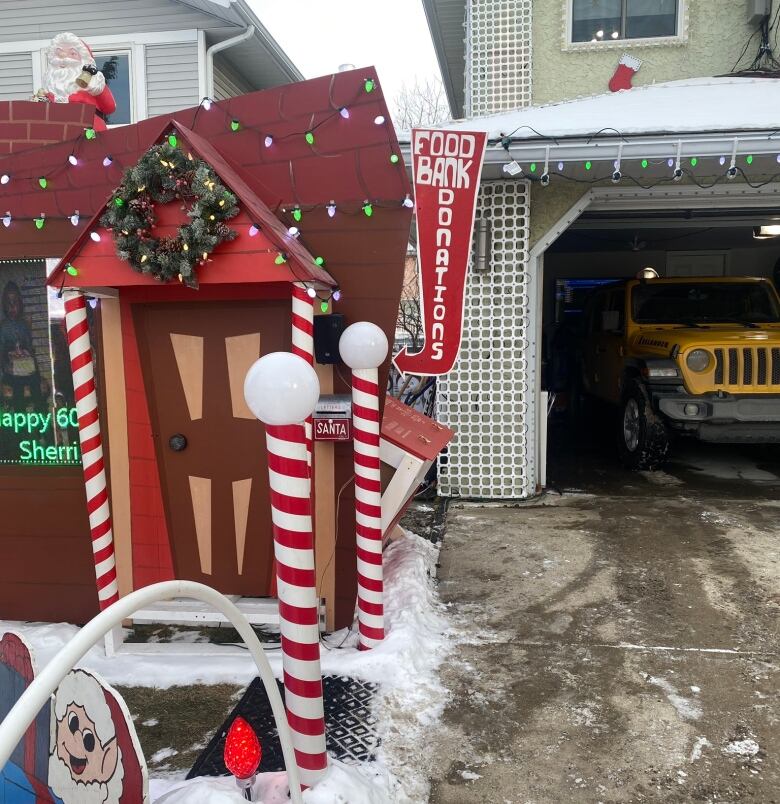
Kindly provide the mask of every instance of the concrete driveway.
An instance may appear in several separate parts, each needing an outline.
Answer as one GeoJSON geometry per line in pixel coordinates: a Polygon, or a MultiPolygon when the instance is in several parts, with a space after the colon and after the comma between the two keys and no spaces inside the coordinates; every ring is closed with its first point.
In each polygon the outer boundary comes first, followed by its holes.
{"type": "Polygon", "coordinates": [[[579,454],[555,475],[558,491],[526,506],[510,508],[453,503],[448,512],[440,569],[440,593],[466,634],[442,672],[452,697],[442,723],[430,737],[434,765],[431,802],[531,804],[570,802],[780,802],[780,467],[772,453],[691,445],[677,452],[675,462],[663,473],[627,475],[600,456],[579,454]]]}

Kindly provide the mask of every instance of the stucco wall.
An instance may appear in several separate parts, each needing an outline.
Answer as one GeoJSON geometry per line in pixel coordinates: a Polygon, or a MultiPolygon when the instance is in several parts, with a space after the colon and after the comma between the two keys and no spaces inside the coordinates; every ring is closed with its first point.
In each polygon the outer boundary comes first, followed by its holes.
{"type": "MultiPolygon", "coordinates": [[[[671,45],[645,45],[629,41],[566,46],[566,10],[571,0],[533,0],[532,95],[534,105],[605,92],[621,55],[625,52],[642,59],[643,63],[632,84],[636,86],[691,77],[709,76],[730,72],[753,31],[747,26],[746,3],[741,0],[679,0],[687,4],[687,12],[683,9],[683,26],[687,33],[687,41],[671,45]]],[[[758,37],[755,37],[742,63],[748,65],[758,49],[758,37]]]]}
{"type": "Polygon", "coordinates": [[[530,232],[528,250],[533,249],[539,239],[549,231],[554,223],[564,215],[589,189],[589,185],[579,184],[565,184],[561,182],[556,183],[546,188],[535,182],[531,187],[530,202],[530,232]]]}

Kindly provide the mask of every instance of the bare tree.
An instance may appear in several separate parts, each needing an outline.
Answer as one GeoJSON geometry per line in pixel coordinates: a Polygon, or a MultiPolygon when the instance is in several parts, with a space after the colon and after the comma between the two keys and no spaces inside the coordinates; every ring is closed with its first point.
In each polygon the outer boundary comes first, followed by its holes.
{"type": "Polygon", "coordinates": [[[419,290],[419,269],[416,254],[407,253],[406,265],[397,322],[396,324],[397,338],[401,345],[406,345],[410,352],[418,352],[422,346],[424,333],[420,309],[419,290]]]}
{"type": "Polygon", "coordinates": [[[426,126],[446,121],[452,118],[442,83],[438,78],[431,78],[424,81],[415,80],[414,84],[404,84],[401,90],[394,100],[393,106],[394,110],[393,118],[396,128],[400,131],[407,131],[417,127],[426,126]]]}

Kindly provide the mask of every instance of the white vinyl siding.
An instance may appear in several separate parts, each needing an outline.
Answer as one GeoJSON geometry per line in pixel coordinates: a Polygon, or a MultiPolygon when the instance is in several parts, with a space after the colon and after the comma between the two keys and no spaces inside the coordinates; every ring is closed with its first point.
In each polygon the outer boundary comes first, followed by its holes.
{"type": "Polygon", "coordinates": [[[214,100],[223,100],[231,97],[235,97],[252,91],[251,87],[227,64],[222,60],[215,58],[214,65],[214,100]]]}
{"type": "Polygon", "coordinates": [[[170,0],[102,0],[98,2],[87,2],[78,0],[0,0],[0,42],[9,42],[48,39],[63,31],[71,31],[88,41],[93,36],[111,36],[120,37],[124,34],[204,28],[208,29],[216,26],[214,17],[170,0]]]}
{"type": "Polygon", "coordinates": [[[175,111],[197,105],[200,101],[199,94],[198,53],[197,42],[178,44],[146,45],[146,56],[147,114],[150,117],[175,111]]]}
{"type": "Polygon", "coordinates": [[[6,101],[11,100],[29,100],[35,91],[33,84],[32,53],[17,53],[15,54],[0,54],[0,75],[2,75],[2,82],[0,82],[0,100],[6,101]]]}

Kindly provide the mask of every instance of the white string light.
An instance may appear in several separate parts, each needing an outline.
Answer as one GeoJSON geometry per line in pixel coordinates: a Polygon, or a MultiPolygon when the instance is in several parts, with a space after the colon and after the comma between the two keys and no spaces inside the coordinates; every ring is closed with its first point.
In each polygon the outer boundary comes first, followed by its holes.
{"type": "Polygon", "coordinates": [[[73,215],[71,215],[69,220],[74,227],[79,225],[80,219],[80,215],[79,210],[76,210],[73,215]]]}
{"type": "Polygon", "coordinates": [[[12,221],[12,217],[10,211],[8,211],[5,215],[2,220],[3,224],[6,228],[10,227],[12,221]]]}

